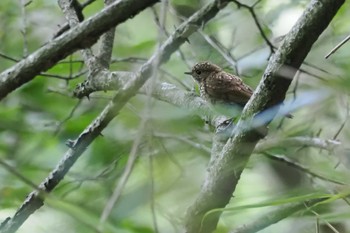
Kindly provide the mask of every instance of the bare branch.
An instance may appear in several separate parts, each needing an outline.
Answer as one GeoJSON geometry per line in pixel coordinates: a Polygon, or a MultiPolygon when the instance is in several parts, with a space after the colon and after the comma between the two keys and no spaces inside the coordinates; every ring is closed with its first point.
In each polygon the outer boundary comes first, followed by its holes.
{"type": "Polygon", "coordinates": [[[247,9],[249,9],[248,10],[252,16],[257,27],[261,35],[266,43],[270,49],[271,54],[273,54],[275,49],[275,47],[270,41],[265,33],[257,16],[255,12],[254,7],[261,1],[259,0],[252,5],[254,6],[249,6],[245,4],[241,3],[238,1],[234,0],[234,1],[239,7],[243,7],[247,9]]]}
{"type": "Polygon", "coordinates": [[[63,119],[64,120],[60,121],[56,128],[54,132],[54,135],[57,135],[61,129],[61,128],[65,122],[66,122],[73,117],[74,114],[77,109],[80,105],[82,101],[83,100],[79,100],[70,112],[68,116],[63,119]]]}
{"type": "Polygon", "coordinates": [[[5,160],[0,159],[0,165],[3,167],[9,172],[15,176],[19,178],[19,180],[20,180],[30,187],[34,189],[37,189],[37,185],[34,183],[29,179],[25,176],[19,172],[13,167],[4,161],[5,160]]]}
{"type": "Polygon", "coordinates": [[[333,137],[333,140],[336,140],[339,135],[343,129],[349,117],[350,109],[349,103],[347,103],[346,111],[346,115],[344,120],[342,124],[341,124],[339,128],[333,137]]]}
{"type": "MultiPolygon", "coordinates": [[[[78,25],[83,19],[82,13],[81,10],[82,10],[77,0],[58,0],[58,3],[66,18],[70,27],[71,28],[72,28],[78,25]]],[[[88,68],[90,73],[92,73],[94,60],[93,54],[91,48],[87,48],[82,50],[81,49],[81,53],[85,62],[85,63],[88,68]]]]}
{"type": "Polygon", "coordinates": [[[263,152],[263,155],[272,160],[278,161],[283,163],[287,165],[305,173],[306,174],[310,175],[310,176],[318,178],[318,179],[330,182],[341,185],[345,185],[346,184],[337,180],[332,179],[316,173],[312,171],[308,168],[297,162],[293,161],[285,156],[281,155],[276,155],[265,152],[263,152]]]}
{"type": "MultiPolygon", "coordinates": [[[[171,54],[175,52],[186,40],[188,36],[196,30],[199,26],[213,18],[221,9],[222,0],[215,0],[207,5],[178,27],[175,31],[163,44],[157,51],[139,70],[129,82],[125,85],[123,89],[118,92],[101,113],[78,137],[76,140],[72,140],[68,143],[70,148],[65,154],[62,159],[43,182],[39,186],[39,190],[46,192],[50,192],[57,186],[77,160],[91,143],[100,135],[102,131],[124,106],[131,97],[135,95],[138,90],[151,76],[154,63],[157,61],[164,63],[170,58],[171,54]]],[[[32,213],[38,209],[44,204],[44,199],[37,190],[29,194],[24,202],[11,219],[7,219],[1,224],[0,233],[11,233],[17,230],[32,213]]],[[[125,10],[126,5],[123,4],[132,2],[122,0],[105,9],[104,12],[115,11],[114,7],[118,8],[117,13],[121,10],[125,10]],[[122,4],[121,6],[117,4],[122,4]]],[[[143,0],[137,5],[146,7],[145,3],[150,3],[150,0],[143,0]]],[[[112,18],[117,21],[119,15],[115,14],[112,18]]],[[[74,34],[77,30],[73,30],[64,35],[66,36],[70,33],[74,34]]],[[[57,40],[63,40],[64,36],[60,36],[57,40]]],[[[85,26],[87,21],[80,24],[85,26]]],[[[1,74],[0,79],[1,82],[1,74]]]]}
{"type": "MultiPolygon", "coordinates": [[[[81,4],[76,0],[75,0],[71,2],[75,4],[75,8],[79,13],[79,15],[81,19],[81,22],[84,18],[84,17],[82,13],[83,9],[97,0],[88,0],[85,2],[81,4]]],[[[63,25],[58,29],[58,31],[54,33],[53,38],[55,38],[61,35],[65,32],[69,30],[70,28],[69,24],[67,23],[63,25]]]]}
{"type": "Polygon", "coordinates": [[[348,41],[350,40],[350,35],[348,35],[348,36],[330,51],[325,57],[326,60],[328,58],[334,53],[342,46],[348,41]]]}
{"type": "MultiPolygon", "coordinates": [[[[102,41],[100,49],[100,52],[98,56],[94,56],[91,48],[88,48],[81,50],[82,55],[85,63],[89,70],[89,78],[95,78],[94,76],[101,70],[104,68],[108,68],[109,66],[112,52],[114,36],[115,32],[115,27],[114,27],[101,36],[102,41]]],[[[81,7],[78,7],[75,5],[80,4],[76,1],[66,0],[59,0],[58,2],[68,21],[71,28],[79,24],[79,22],[83,20],[83,16],[78,16],[83,13],[79,11],[81,7]]],[[[106,5],[109,5],[114,1],[110,0],[106,0],[106,5]]]]}
{"type": "Polygon", "coordinates": [[[27,19],[26,10],[25,8],[27,4],[25,1],[26,0],[22,0],[20,1],[21,7],[22,27],[21,31],[23,38],[23,57],[27,57],[28,53],[28,49],[27,32],[27,19]]]}
{"type": "Polygon", "coordinates": [[[68,76],[69,77],[60,75],[44,73],[39,74],[39,76],[47,77],[50,78],[54,78],[68,81],[79,78],[83,75],[87,73],[88,72],[84,70],[76,74],[68,76]]]}
{"type": "Polygon", "coordinates": [[[310,137],[306,137],[300,136],[302,137],[280,138],[272,139],[268,139],[264,141],[259,142],[256,146],[254,152],[258,153],[283,145],[286,147],[298,147],[305,146],[323,149],[330,151],[332,151],[341,145],[340,141],[328,139],[326,140],[319,138],[310,137]]]}
{"type": "MultiPolygon", "coordinates": [[[[236,127],[237,131],[233,138],[228,140],[221,153],[214,155],[216,159],[214,163],[210,163],[205,181],[199,194],[193,205],[188,210],[185,219],[185,227],[187,233],[207,233],[211,232],[215,229],[221,213],[213,214],[203,220],[203,216],[209,211],[216,208],[224,208],[230,200],[242,173],[255,146],[262,136],[254,130],[244,130],[248,119],[248,121],[259,120],[259,113],[279,104],[284,100],[286,92],[296,72],[309,52],[313,44],[328,25],[340,7],[344,2],[344,0],[312,0],[298,21],[284,39],[281,45],[269,62],[262,79],[252,97],[246,105],[243,111],[241,118],[236,127]],[[292,67],[287,73],[285,67],[292,67]],[[251,116],[255,116],[253,120],[251,120],[251,116]]],[[[272,114],[273,118],[279,109],[276,107],[272,114]]]]}
{"type": "Polygon", "coordinates": [[[230,233],[251,233],[258,232],[265,228],[282,220],[289,216],[290,216],[297,212],[305,210],[306,206],[311,208],[319,203],[327,200],[327,198],[321,198],[317,199],[312,199],[306,202],[289,204],[282,206],[277,209],[265,214],[264,216],[256,220],[243,225],[234,230],[230,231],[230,233]]]}
{"type": "Polygon", "coordinates": [[[9,68],[0,74],[0,100],[4,98],[8,94],[17,88],[33,79],[38,74],[45,71],[55,65],[60,60],[79,49],[87,48],[94,44],[100,36],[111,28],[125,21],[151,5],[155,4],[159,0],[122,0],[114,3],[103,10],[98,14],[81,23],[63,35],[56,38],[27,57],[10,68],[9,68]]]}
{"type": "Polygon", "coordinates": [[[215,50],[217,50],[220,55],[233,67],[235,68],[236,74],[238,71],[237,66],[237,62],[232,58],[231,54],[226,51],[220,47],[217,43],[217,41],[214,41],[211,37],[207,35],[201,30],[199,30],[200,35],[206,40],[208,44],[212,46],[215,50]]]}
{"type": "Polygon", "coordinates": [[[15,62],[17,62],[20,61],[16,59],[6,55],[2,53],[0,53],[0,57],[1,57],[10,61],[15,62]]]}
{"type": "MultiPolygon", "coordinates": [[[[100,64],[105,68],[109,68],[109,67],[111,60],[114,42],[115,34],[115,27],[114,27],[101,36],[101,43],[97,57],[99,61],[100,64]]],[[[116,0],[105,0],[105,5],[106,7],[114,2],[116,0]]]]}

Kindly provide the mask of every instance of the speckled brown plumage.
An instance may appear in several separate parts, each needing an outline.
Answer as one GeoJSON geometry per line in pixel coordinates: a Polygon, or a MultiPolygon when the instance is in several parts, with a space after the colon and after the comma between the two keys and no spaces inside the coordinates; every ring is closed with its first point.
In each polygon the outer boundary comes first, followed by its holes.
{"type": "Polygon", "coordinates": [[[213,103],[238,104],[236,105],[244,106],[248,101],[253,93],[253,89],[247,85],[238,77],[232,74],[228,73],[224,71],[218,66],[214,64],[207,62],[200,62],[195,65],[190,72],[185,72],[185,74],[190,74],[199,84],[201,97],[210,102],[213,103]]]}

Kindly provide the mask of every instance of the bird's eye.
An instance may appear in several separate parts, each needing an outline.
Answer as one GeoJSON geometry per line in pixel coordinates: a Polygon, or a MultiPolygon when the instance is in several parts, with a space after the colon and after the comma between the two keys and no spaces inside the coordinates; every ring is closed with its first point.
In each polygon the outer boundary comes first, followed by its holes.
{"type": "Polygon", "coordinates": [[[194,71],[196,72],[196,74],[200,75],[201,73],[201,71],[199,70],[194,71]]]}

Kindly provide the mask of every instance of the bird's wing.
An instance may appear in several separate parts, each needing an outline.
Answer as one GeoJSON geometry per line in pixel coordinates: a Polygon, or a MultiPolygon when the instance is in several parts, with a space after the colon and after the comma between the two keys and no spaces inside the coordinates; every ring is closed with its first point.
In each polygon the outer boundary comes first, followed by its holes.
{"type": "Polygon", "coordinates": [[[253,89],[248,86],[249,85],[244,84],[242,80],[238,77],[228,73],[224,72],[220,72],[215,75],[211,76],[206,80],[205,87],[207,93],[211,98],[228,103],[233,103],[241,105],[245,105],[248,101],[253,93],[253,89]]]}

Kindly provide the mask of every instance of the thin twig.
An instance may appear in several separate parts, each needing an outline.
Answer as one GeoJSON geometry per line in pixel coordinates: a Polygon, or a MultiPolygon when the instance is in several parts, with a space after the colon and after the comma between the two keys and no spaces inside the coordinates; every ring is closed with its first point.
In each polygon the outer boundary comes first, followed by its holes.
{"type": "Polygon", "coordinates": [[[15,176],[24,183],[30,187],[36,190],[38,189],[37,184],[34,183],[24,175],[19,172],[13,167],[5,162],[5,161],[0,158],[0,165],[6,169],[7,171],[15,176]]]}
{"type": "Polygon", "coordinates": [[[235,68],[236,74],[237,72],[237,64],[234,60],[230,54],[225,51],[218,45],[216,41],[214,41],[211,37],[207,35],[201,30],[199,30],[200,35],[206,40],[209,45],[210,45],[221,54],[221,55],[231,66],[235,68]]]}
{"type": "Polygon", "coordinates": [[[343,122],[340,126],[338,130],[335,134],[333,138],[333,140],[336,140],[339,135],[344,127],[349,117],[350,109],[349,102],[347,102],[346,113],[346,114],[345,118],[343,122]]]}
{"type": "Polygon", "coordinates": [[[111,61],[111,63],[124,62],[136,63],[141,64],[145,63],[148,59],[147,58],[137,57],[127,57],[125,58],[113,58],[111,61]]]}
{"type": "Polygon", "coordinates": [[[282,138],[270,138],[266,140],[260,142],[256,145],[255,149],[255,153],[260,153],[265,151],[269,149],[280,147],[282,145],[285,147],[297,147],[304,146],[318,148],[323,149],[328,151],[332,151],[337,148],[341,146],[341,142],[336,140],[324,139],[319,138],[315,137],[308,137],[298,136],[300,137],[282,138]]]}
{"type": "Polygon", "coordinates": [[[2,53],[0,53],[0,57],[1,57],[8,60],[15,62],[18,62],[19,60],[6,55],[2,53]]]}
{"type": "Polygon", "coordinates": [[[259,0],[251,6],[249,6],[245,4],[238,2],[240,1],[233,0],[238,6],[239,7],[243,7],[247,9],[249,9],[248,10],[252,16],[255,23],[259,31],[265,42],[268,46],[270,50],[270,53],[273,54],[275,49],[275,47],[270,41],[265,33],[257,16],[255,12],[254,7],[261,1],[259,0]]]}
{"type": "MultiPolygon", "coordinates": [[[[126,167],[121,178],[118,182],[114,190],[112,195],[109,199],[102,213],[100,220],[100,228],[102,228],[104,223],[106,222],[112,210],[119,199],[125,186],[132,171],[136,160],[138,158],[139,152],[138,150],[142,141],[144,136],[146,135],[147,125],[151,117],[152,111],[152,96],[157,79],[158,76],[157,73],[158,68],[161,63],[160,57],[158,56],[151,65],[150,77],[151,77],[150,83],[150,87],[147,91],[147,96],[146,103],[144,109],[144,113],[140,116],[142,116],[141,121],[137,135],[132,147],[126,167]]],[[[162,28],[165,22],[166,14],[165,14],[168,2],[164,0],[162,6],[162,12],[160,20],[161,24],[158,31],[158,48],[156,54],[163,48],[161,46],[162,42],[162,35],[163,33],[162,28]]],[[[155,231],[157,228],[155,225],[155,231]]]]}
{"type": "Polygon", "coordinates": [[[206,146],[202,143],[198,143],[194,141],[189,138],[181,136],[172,135],[172,134],[159,133],[155,133],[154,136],[161,138],[167,138],[177,140],[180,142],[186,143],[192,147],[202,151],[210,155],[211,149],[206,146]]]}
{"type": "Polygon", "coordinates": [[[317,220],[317,224],[319,229],[319,220],[321,220],[335,233],[341,233],[327,221],[320,216],[317,212],[311,209],[309,208],[311,207],[306,206],[307,209],[316,216],[317,220]]]}
{"type": "Polygon", "coordinates": [[[148,159],[149,161],[150,183],[151,181],[150,194],[150,206],[153,224],[154,228],[154,232],[159,233],[159,229],[156,216],[155,205],[155,183],[154,185],[155,180],[154,173],[153,161],[153,157],[151,154],[148,159]]]}
{"type": "Polygon", "coordinates": [[[83,71],[78,73],[74,75],[69,75],[68,77],[60,75],[44,73],[39,74],[39,76],[41,76],[51,78],[55,78],[68,81],[79,78],[83,75],[87,73],[87,71],[85,70],[83,71]]]}
{"type": "Polygon", "coordinates": [[[325,57],[325,59],[326,59],[332,55],[334,53],[342,46],[348,41],[350,40],[350,35],[347,36],[347,37],[332,49],[325,57]]]}
{"type": "Polygon", "coordinates": [[[332,183],[341,185],[345,185],[345,183],[343,182],[332,179],[316,173],[312,171],[308,168],[304,167],[303,165],[291,160],[285,156],[273,154],[266,152],[261,153],[268,158],[274,160],[281,162],[287,165],[296,169],[312,176],[313,177],[319,178],[321,180],[327,181],[332,183]]]}
{"type": "Polygon", "coordinates": [[[60,131],[62,126],[69,120],[72,118],[75,112],[78,108],[82,102],[82,100],[80,99],[73,108],[70,112],[68,116],[61,121],[60,122],[57,126],[53,134],[54,135],[56,136],[59,132],[60,131]]]}
{"type": "Polygon", "coordinates": [[[20,2],[21,6],[21,13],[22,23],[22,27],[21,31],[23,39],[23,57],[27,57],[28,55],[28,49],[27,32],[27,20],[26,9],[25,9],[27,2],[26,4],[25,0],[21,0],[20,2]]]}
{"type": "Polygon", "coordinates": [[[284,205],[278,208],[277,209],[265,214],[258,219],[253,221],[249,219],[249,222],[239,227],[234,230],[230,231],[230,233],[253,233],[258,232],[265,228],[282,220],[292,215],[301,211],[305,210],[305,206],[307,206],[307,208],[312,207],[322,202],[327,200],[327,198],[319,198],[317,199],[312,199],[305,202],[299,203],[295,203],[284,205]]]}

